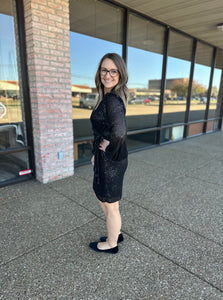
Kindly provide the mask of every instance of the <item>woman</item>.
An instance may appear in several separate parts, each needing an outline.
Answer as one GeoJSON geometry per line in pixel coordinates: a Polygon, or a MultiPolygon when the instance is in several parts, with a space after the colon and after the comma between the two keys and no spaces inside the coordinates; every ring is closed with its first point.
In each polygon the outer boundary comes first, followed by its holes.
{"type": "Polygon", "coordinates": [[[101,60],[95,77],[95,81],[99,96],[98,102],[91,116],[91,121],[94,134],[93,155],[91,161],[94,166],[94,174],[93,187],[95,194],[106,217],[106,224],[108,237],[102,237],[100,242],[94,242],[89,245],[93,250],[100,252],[105,252],[114,254],[118,252],[117,242],[123,241],[123,236],[120,232],[121,228],[121,218],[119,210],[119,201],[122,196],[123,179],[128,163],[127,157],[128,155],[126,144],[126,133],[125,108],[128,96],[128,90],[126,86],[128,78],[125,62],[117,53],[107,53],[101,60]]]}

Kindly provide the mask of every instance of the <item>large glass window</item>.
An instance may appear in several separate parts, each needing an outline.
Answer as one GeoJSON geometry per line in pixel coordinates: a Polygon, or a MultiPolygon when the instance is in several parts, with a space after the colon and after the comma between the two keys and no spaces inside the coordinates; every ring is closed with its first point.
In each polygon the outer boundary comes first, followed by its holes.
{"type": "MultiPolygon", "coordinates": [[[[190,108],[190,116],[189,120],[192,121],[203,120],[204,118],[207,102],[207,96],[209,84],[211,68],[213,52],[213,47],[211,47],[202,43],[198,42],[197,44],[196,57],[196,61],[195,65],[193,83],[192,92],[192,96],[190,108]]],[[[199,132],[202,133],[202,130],[199,132]]]]}
{"type": "MultiPolygon", "coordinates": [[[[188,90],[190,72],[192,49],[192,39],[178,33],[170,31],[169,39],[167,67],[165,97],[163,113],[163,125],[166,125],[180,123],[184,123],[188,90]]],[[[170,136],[172,140],[176,135],[178,139],[180,134],[171,134],[170,136]]]]}
{"type": "Polygon", "coordinates": [[[128,85],[130,92],[130,97],[127,109],[127,120],[128,130],[142,130],[143,133],[128,135],[128,146],[130,150],[138,147],[147,146],[156,143],[156,131],[145,133],[145,129],[153,128],[157,126],[160,100],[160,95],[163,55],[164,32],[165,28],[133,14],[130,14],[129,19],[128,62],[129,81],[128,85]]]}
{"type": "Polygon", "coordinates": [[[123,10],[112,5],[95,0],[72,0],[70,3],[70,40],[71,62],[72,84],[72,97],[73,115],[74,137],[74,160],[80,162],[88,161],[91,154],[92,131],[90,121],[91,112],[97,101],[97,96],[94,79],[99,62],[103,55],[109,52],[115,52],[122,56],[122,42],[123,10]]]}
{"type": "MultiPolygon", "coordinates": [[[[97,94],[94,79],[99,60],[106,52],[115,52],[122,55],[123,32],[123,19],[124,13],[123,9],[106,1],[94,0],[71,0],[70,5],[70,44],[71,56],[73,123],[74,129],[74,161],[81,162],[88,161],[91,154],[92,131],[90,121],[91,112],[97,101],[97,94]]],[[[130,95],[126,113],[127,125],[129,134],[127,141],[129,150],[141,148],[157,143],[158,117],[160,102],[165,27],[131,12],[128,17],[127,48],[127,64],[129,76],[128,86],[130,95]]],[[[182,139],[184,134],[184,125],[187,103],[193,39],[171,29],[169,37],[166,79],[166,87],[164,93],[164,101],[161,132],[159,136],[161,143],[169,141],[182,139]]],[[[214,48],[198,41],[197,46],[189,118],[188,135],[194,135],[202,133],[203,127],[203,121],[205,114],[213,53],[214,48]]],[[[219,116],[220,106],[219,87],[222,74],[222,52],[217,51],[217,58],[214,73],[212,92],[210,102],[209,119],[219,116]]],[[[216,127],[216,121],[208,120],[207,125],[207,130],[216,127]]]]}
{"type": "Polygon", "coordinates": [[[4,6],[1,6],[0,11],[0,185],[6,183],[7,181],[14,180],[25,174],[30,173],[30,171],[22,172],[25,170],[29,169],[29,165],[27,152],[23,149],[27,146],[24,125],[23,100],[22,96],[20,93],[19,83],[18,64],[19,64],[15,46],[18,45],[18,39],[16,22],[15,1],[9,1],[4,3],[4,6]]]}
{"type": "Polygon", "coordinates": [[[14,21],[14,17],[10,16],[0,13],[0,97],[1,105],[0,103],[1,111],[0,120],[0,124],[12,123],[17,122],[22,122],[22,116],[21,103],[19,95],[19,88],[18,77],[17,62],[15,40],[14,21]]]}

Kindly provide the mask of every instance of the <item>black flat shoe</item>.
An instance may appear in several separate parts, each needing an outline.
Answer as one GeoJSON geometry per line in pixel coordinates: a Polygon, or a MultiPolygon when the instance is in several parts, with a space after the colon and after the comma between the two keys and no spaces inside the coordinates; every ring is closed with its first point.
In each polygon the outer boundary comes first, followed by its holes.
{"type": "MultiPolygon", "coordinates": [[[[120,233],[118,237],[118,239],[117,243],[119,243],[123,241],[124,241],[124,237],[122,233],[120,233]]],[[[100,240],[101,242],[105,242],[107,239],[107,237],[101,237],[100,240]]]]}
{"type": "Polygon", "coordinates": [[[89,247],[93,250],[97,252],[104,252],[108,253],[115,254],[118,252],[118,246],[108,249],[104,250],[102,249],[98,249],[97,244],[98,246],[98,242],[93,242],[89,244],[89,247]]]}

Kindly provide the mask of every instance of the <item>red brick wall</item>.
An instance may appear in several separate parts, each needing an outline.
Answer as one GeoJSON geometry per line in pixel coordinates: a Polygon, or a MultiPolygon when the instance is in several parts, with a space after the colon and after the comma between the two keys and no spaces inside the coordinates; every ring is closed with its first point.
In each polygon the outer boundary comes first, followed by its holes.
{"type": "Polygon", "coordinates": [[[70,55],[69,42],[69,0],[24,0],[26,38],[29,79],[32,112],[36,170],[37,179],[44,183],[72,175],[73,173],[73,137],[72,114],[71,85],[70,55]],[[58,160],[58,152],[62,151],[64,156],[63,160],[58,160]]]}

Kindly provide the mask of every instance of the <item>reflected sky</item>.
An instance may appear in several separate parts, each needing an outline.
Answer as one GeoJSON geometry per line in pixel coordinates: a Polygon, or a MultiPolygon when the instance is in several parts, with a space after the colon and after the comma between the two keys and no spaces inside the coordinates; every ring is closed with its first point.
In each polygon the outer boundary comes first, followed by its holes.
{"type": "Polygon", "coordinates": [[[149,52],[144,50],[138,49],[131,47],[129,47],[128,52],[128,60],[129,82],[129,87],[132,88],[148,88],[148,81],[152,79],[156,79],[160,80],[160,79],[162,75],[162,68],[163,56],[160,54],[149,52]]]}
{"type": "Polygon", "coordinates": [[[87,86],[93,87],[95,86],[94,79],[100,59],[108,52],[115,52],[122,56],[122,46],[119,44],[113,43],[96,38],[91,37],[84,35],[72,32],[70,32],[70,44],[71,62],[72,84],[89,85],[87,86]]]}
{"type": "MultiPolygon", "coordinates": [[[[76,33],[72,32],[70,34],[71,61],[72,83],[75,84],[85,84],[91,87],[94,86],[94,76],[96,72],[99,61],[104,54],[108,52],[115,52],[121,55],[122,51],[122,46],[118,44],[113,43],[76,33]]],[[[142,88],[148,88],[148,80],[156,79],[160,79],[161,75],[160,71],[162,66],[162,55],[134,48],[130,47],[129,46],[128,57],[129,87],[142,88]]],[[[186,61],[168,57],[168,69],[167,78],[188,78],[188,70],[184,68],[184,64],[186,61]]],[[[202,72],[199,72],[199,76],[196,76],[196,80],[205,87],[210,74],[208,69],[202,67],[202,72]]],[[[213,85],[219,86],[220,76],[215,75],[213,85]]],[[[197,64],[198,68],[195,70],[199,70],[199,65],[197,64]]]]}
{"type": "Polygon", "coordinates": [[[14,26],[14,21],[13,17],[1,14],[0,15],[0,80],[18,80],[17,64],[16,57],[15,37],[14,26]]]}

